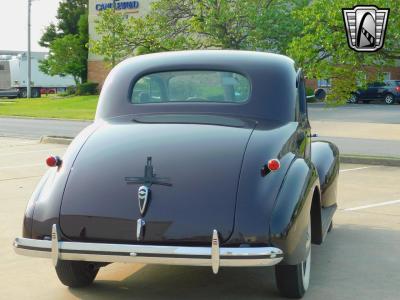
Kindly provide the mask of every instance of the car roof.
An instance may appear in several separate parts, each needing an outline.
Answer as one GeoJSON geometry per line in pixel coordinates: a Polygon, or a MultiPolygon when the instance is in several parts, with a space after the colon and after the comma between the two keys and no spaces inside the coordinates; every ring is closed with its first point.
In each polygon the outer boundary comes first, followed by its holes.
{"type": "Polygon", "coordinates": [[[195,50],[193,51],[175,51],[144,55],[130,58],[122,62],[111,71],[104,84],[100,97],[96,118],[104,119],[128,114],[169,113],[203,113],[207,112],[219,114],[230,114],[258,118],[273,119],[287,121],[293,120],[295,112],[296,86],[297,74],[295,68],[294,61],[288,57],[281,55],[261,52],[230,50],[195,50]],[[143,76],[152,73],[179,70],[212,70],[236,72],[245,76],[250,80],[252,87],[250,98],[247,103],[189,103],[156,103],[135,105],[130,102],[130,94],[135,82],[143,76]]]}

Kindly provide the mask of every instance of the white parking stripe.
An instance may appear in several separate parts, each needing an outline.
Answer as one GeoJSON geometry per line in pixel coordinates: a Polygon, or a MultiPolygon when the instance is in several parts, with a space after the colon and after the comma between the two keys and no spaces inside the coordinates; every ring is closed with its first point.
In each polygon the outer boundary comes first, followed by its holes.
{"type": "Polygon", "coordinates": [[[47,152],[51,152],[65,149],[63,148],[54,148],[52,149],[44,149],[40,150],[24,151],[20,152],[4,153],[0,154],[0,157],[4,156],[8,156],[15,155],[32,153],[47,152]]]}
{"type": "Polygon", "coordinates": [[[400,200],[392,200],[394,201],[389,201],[373,204],[368,205],[360,206],[357,207],[344,209],[344,211],[353,211],[365,209],[369,208],[382,206],[394,204],[400,204],[400,200]]]}
{"type": "Polygon", "coordinates": [[[364,167],[361,167],[349,169],[340,170],[341,173],[346,172],[360,170],[372,168],[379,167],[377,166],[368,166],[364,167]]]}
{"type": "Polygon", "coordinates": [[[9,166],[5,167],[0,167],[0,170],[9,169],[18,168],[33,167],[41,166],[45,166],[45,164],[43,163],[39,164],[35,164],[25,165],[9,166]]]}

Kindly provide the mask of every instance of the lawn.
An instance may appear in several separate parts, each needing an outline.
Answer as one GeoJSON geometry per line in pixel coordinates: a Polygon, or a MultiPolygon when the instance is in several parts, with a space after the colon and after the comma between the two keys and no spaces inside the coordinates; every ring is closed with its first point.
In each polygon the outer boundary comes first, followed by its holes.
{"type": "Polygon", "coordinates": [[[8,101],[5,99],[0,99],[0,116],[18,116],[42,118],[80,119],[81,120],[94,120],[95,112],[98,100],[98,96],[85,96],[63,97],[50,96],[45,98],[35,99],[17,99],[14,101],[8,101]]]}

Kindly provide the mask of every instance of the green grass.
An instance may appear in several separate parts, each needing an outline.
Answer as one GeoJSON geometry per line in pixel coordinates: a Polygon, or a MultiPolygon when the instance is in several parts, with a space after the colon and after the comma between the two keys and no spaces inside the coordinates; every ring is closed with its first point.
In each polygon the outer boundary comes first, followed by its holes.
{"type": "Polygon", "coordinates": [[[8,101],[5,99],[0,99],[0,116],[20,116],[24,117],[47,118],[73,119],[88,120],[94,120],[95,112],[98,100],[98,96],[84,96],[62,97],[50,96],[45,98],[35,99],[17,99],[14,101],[8,101]]]}

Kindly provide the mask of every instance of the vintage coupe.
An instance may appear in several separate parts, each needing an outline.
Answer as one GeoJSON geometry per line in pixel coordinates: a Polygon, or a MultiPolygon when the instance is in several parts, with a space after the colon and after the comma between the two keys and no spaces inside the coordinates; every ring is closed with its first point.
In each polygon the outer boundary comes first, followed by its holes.
{"type": "Polygon", "coordinates": [[[339,153],[336,145],[321,141],[311,142],[312,135],[308,118],[304,80],[301,70],[296,71],[293,60],[284,56],[257,52],[210,50],[175,52],[145,55],[123,61],[108,76],[101,94],[95,122],[76,137],[62,159],[56,156],[46,159],[50,168],[38,185],[27,206],[23,226],[23,237],[15,238],[14,247],[18,254],[51,258],[61,283],[71,287],[82,287],[92,283],[100,267],[112,262],[145,263],[199,266],[210,266],[216,274],[220,267],[275,266],[277,287],[284,296],[301,297],[308,288],[310,275],[311,244],[322,244],[329,230],[336,207],[336,194],[339,165],[339,153]]]}

